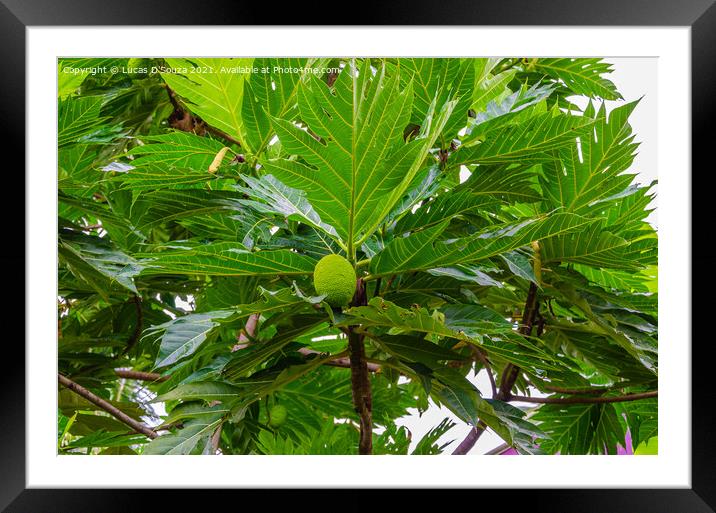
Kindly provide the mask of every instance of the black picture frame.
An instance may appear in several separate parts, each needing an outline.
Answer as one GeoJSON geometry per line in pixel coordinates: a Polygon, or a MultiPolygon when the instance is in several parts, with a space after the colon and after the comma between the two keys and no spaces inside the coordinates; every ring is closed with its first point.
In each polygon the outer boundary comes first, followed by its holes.
{"type": "MultiPolygon", "coordinates": [[[[182,0],[145,2],[141,0],[0,0],[0,59],[5,71],[0,79],[5,197],[13,197],[22,203],[26,194],[32,194],[32,183],[25,183],[24,153],[25,121],[25,81],[26,26],[124,25],[275,25],[301,23],[308,25],[335,24],[337,20],[350,20],[353,24],[412,25],[682,26],[691,28],[692,112],[692,170],[692,179],[698,175],[698,187],[692,189],[692,269],[711,269],[714,259],[709,251],[713,213],[709,201],[714,177],[712,153],[716,132],[716,8],[713,0],[553,0],[443,0],[438,3],[417,0],[336,5],[322,9],[315,3],[284,4],[268,13],[265,3],[242,3],[219,0],[204,2],[182,0]],[[348,18],[345,12],[346,5],[356,11],[348,18]],[[9,155],[18,158],[13,166],[7,164],[9,155]]],[[[692,313],[692,319],[682,319],[692,327],[692,486],[688,489],[540,489],[504,490],[414,490],[401,494],[401,508],[424,507],[427,493],[447,496],[453,508],[455,497],[465,501],[466,506],[475,507],[497,499],[510,509],[527,509],[532,512],[713,512],[716,507],[716,430],[712,417],[716,393],[710,378],[710,324],[698,313],[692,313]]],[[[14,326],[20,333],[12,336],[3,329],[7,363],[0,374],[0,427],[0,509],[10,512],[82,511],[101,512],[153,510],[160,510],[189,511],[189,498],[209,499],[204,508],[216,509],[221,502],[266,500],[267,491],[229,490],[112,490],[26,489],[25,432],[25,383],[33,376],[25,376],[24,329],[24,324],[15,319],[14,326]]],[[[382,491],[320,491],[321,501],[306,496],[317,491],[271,491],[271,505],[280,500],[310,501],[312,507],[338,509],[365,509],[364,503],[383,504],[382,491]]],[[[5,281],[15,279],[14,294],[4,294],[0,300],[6,319],[24,302],[24,276],[15,270],[33,271],[25,266],[25,247],[12,235],[12,247],[4,246],[0,256],[5,281]]],[[[3,213],[13,235],[19,231],[17,216],[25,207],[3,200],[3,213]]],[[[707,318],[714,300],[706,296],[699,304],[698,289],[692,287],[692,305],[702,304],[707,318]]],[[[48,112],[48,123],[55,116],[48,112]]]]}

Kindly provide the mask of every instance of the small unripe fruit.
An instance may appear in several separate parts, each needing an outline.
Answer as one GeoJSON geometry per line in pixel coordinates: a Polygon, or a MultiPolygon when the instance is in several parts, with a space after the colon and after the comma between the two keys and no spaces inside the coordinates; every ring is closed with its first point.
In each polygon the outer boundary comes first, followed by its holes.
{"type": "Polygon", "coordinates": [[[288,414],[287,410],[283,405],[278,404],[270,408],[269,412],[269,427],[276,428],[284,424],[287,418],[288,414]]]}
{"type": "Polygon", "coordinates": [[[336,307],[347,305],[352,299],[356,290],[356,276],[355,271],[350,262],[340,255],[335,254],[331,254],[322,258],[317,264],[314,270],[314,285],[316,292],[320,295],[326,295],[324,300],[330,305],[336,307]]]}

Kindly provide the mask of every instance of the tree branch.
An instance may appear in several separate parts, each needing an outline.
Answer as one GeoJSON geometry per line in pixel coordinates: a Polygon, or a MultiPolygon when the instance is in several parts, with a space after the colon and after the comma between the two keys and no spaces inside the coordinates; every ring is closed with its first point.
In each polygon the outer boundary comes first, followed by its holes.
{"type": "Polygon", "coordinates": [[[570,395],[595,394],[602,394],[609,391],[621,388],[623,388],[628,385],[604,387],[580,388],[575,389],[558,387],[555,386],[543,385],[542,388],[553,392],[570,395]]]}
{"type": "Polygon", "coordinates": [[[114,371],[117,376],[122,378],[143,381],[159,382],[163,382],[169,379],[170,375],[163,375],[156,373],[147,372],[141,371],[137,371],[129,369],[115,369],[114,371]]]}
{"type": "MultiPolygon", "coordinates": [[[[341,357],[334,360],[328,360],[323,364],[336,367],[347,368],[351,368],[350,358],[341,357]]],[[[296,351],[305,356],[311,356],[323,354],[321,352],[309,349],[310,348],[300,348],[296,351]]],[[[367,362],[366,366],[368,371],[373,373],[381,371],[381,365],[374,363],[367,362]]]]}
{"type": "Polygon", "coordinates": [[[481,436],[484,432],[487,426],[480,420],[477,425],[471,430],[465,438],[458,446],[453,452],[452,455],[466,455],[470,451],[481,436]]]}
{"type": "MultiPolygon", "coordinates": [[[[522,317],[522,324],[519,329],[519,333],[526,336],[531,336],[533,326],[539,307],[537,299],[537,285],[531,281],[522,317]]],[[[519,368],[509,362],[506,366],[502,374],[499,392],[494,399],[505,401],[510,394],[511,390],[519,376],[519,368]]]]}
{"type": "Polygon", "coordinates": [[[130,427],[135,431],[143,434],[152,439],[156,438],[158,435],[154,430],[130,417],[110,403],[94,394],[90,391],[59,373],[58,374],[58,382],[62,385],[73,392],[89,401],[130,427]]]}
{"type": "MultiPolygon", "coordinates": [[[[537,285],[531,281],[523,313],[522,324],[518,332],[528,337],[531,333],[535,318],[539,307],[537,299],[537,285]]],[[[506,401],[511,394],[511,390],[519,376],[519,368],[509,362],[502,373],[500,387],[493,397],[497,400],[506,401]]],[[[481,420],[453,452],[452,455],[464,455],[471,449],[485,430],[486,426],[481,420]]]]}
{"type": "Polygon", "coordinates": [[[507,400],[510,401],[518,401],[531,403],[548,404],[579,404],[602,403],[610,403],[634,401],[644,399],[658,397],[658,391],[649,391],[649,392],[630,394],[619,396],[585,397],[534,397],[510,395],[507,400]]]}
{"type": "Polygon", "coordinates": [[[497,394],[497,389],[495,380],[492,371],[490,364],[483,352],[476,346],[470,344],[470,347],[473,353],[480,361],[483,365],[488,375],[491,387],[493,399],[497,394]]]}

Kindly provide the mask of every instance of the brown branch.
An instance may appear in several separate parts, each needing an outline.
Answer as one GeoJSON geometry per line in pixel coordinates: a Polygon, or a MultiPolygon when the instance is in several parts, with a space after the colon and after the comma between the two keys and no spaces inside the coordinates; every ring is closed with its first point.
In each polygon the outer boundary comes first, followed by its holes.
{"type": "Polygon", "coordinates": [[[580,404],[603,403],[610,403],[634,401],[644,399],[658,397],[658,391],[651,391],[649,392],[630,394],[618,396],[586,397],[533,397],[510,395],[507,401],[518,401],[531,403],[548,404],[580,404]]]}
{"type": "MultiPolygon", "coordinates": [[[[623,388],[627,385],[623,385],[614,387],[596,387],[579,389],[565,388],[553,386],[546,385],[542,385],[542,388],[553,392],[570,395],[595,394],[601,394],[619,388],[623,388]]],[[[535,386],[535,388],[541,388],[536,386],[535,386]]]]}
{"type": "Polygon", "coordinates": [[[477,347],[471,344],[470,343],[470,347],[473,353],[480,361],[483,365],[488,375],[491,387],[493,399],[497,394],[497,389],[495,380],[492,371],[491,367],[484,353],[477,347]]]}
{"type": "Polygon", "coordinates": [[[465,438],[458,446],[453,452],[452,455],[466,455],[470,451],[481,436],[484,432],[487,426],[480,420],[477,425],[472,429],[465,438]]]}
{"type": "MultiPolygon", "coordinates": [[[[534,322],[539,306],[537,299],[537,285],[531,281],[525,305],[522,320],[522,324],[519,331],[522,335],[530,336],[534,322]]],[[[506,401],[511,394],[511,390],[519,376],[519,368],[509,362],[502,373],[500,387],[497,393],[494,397],[497,400],[506,401]]],[[[474,445],[485,430],[486,426],[481,420],[453,452],[452,455],[461,455],[466,454],[474,445]]]]}
{"type": "Polygon", "coordinates": [[[143,434],[152,439],[156,438],[158,435],[154,430],[130,417],[110,403],[94,394],[90,391],[59,373],[58,378],[59,383],[68,389],[92,403],[108,413],[117,419],[130,427],[135,431],[143,434]]]}
{"type": "MultiPolygon", "coordinates": [[[[350,358],[342,357],[334,360],[328,360],[323,364],[326,365],[344,368],[351,368],[350,358]]],[[[322,353],[318,351],[313,350],[303,347],[305,348],[299,348],[297,352],[305,356],[321,355],[322,353]]],[[[367,362],[366,366],[368,371],[373,373],[381,371],[381,365],[374,363],[367,362]]]]}
{"type": "Polygon", "coordinates": [[[115,369],[114,371],[117,376],[122,378],[143,381],[159,382],[163,382],[169,379],[170,375],[160,375],[162,374],[126,369],[115,369]]]}
{"type": "MultiPolygon", "coordinates": [[[[372,454],[372,401],[369,375],[365,352],[364,335],[356,332],[355,326],[348,327],[349,357],[351,368],[352,396],[355,409],[359,416],[360,424],[359,455],[372,454]]],[[[351,306],[366,306],[367,300],[365,286],[362,280],[358,277],[356,292],[351,306]]]]}
{"type": "MultiPolygon", "coordinates": [[[[519,333],[525,336],[530,336],[532,332],[533,326],[539,307],[537,299],[537,285],[531,281],[522,317],[522,324],[519,329],[519,333]]],[[[494,399],[505,401],[510,394],[511,390],[519,376],[520,368],[510,363],[506,365],[502,374],[499,392],[494,399]]]]}
{"type": "Polygon", "coordinates": [[[486,455],[499,455],[503,452],[511,448],[511,447],[508,443],[504,443],[484,453],[486,455]]]}

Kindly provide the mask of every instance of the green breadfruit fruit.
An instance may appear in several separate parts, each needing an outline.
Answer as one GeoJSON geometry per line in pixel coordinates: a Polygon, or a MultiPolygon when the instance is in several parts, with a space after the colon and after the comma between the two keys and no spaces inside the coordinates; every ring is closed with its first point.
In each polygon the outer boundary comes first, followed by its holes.
{"type": "Polygon", "coordinates": [[[284,424],[287,418],[288,414],[287,410],[283,405],[278,404],[273,406],[269,411],[269,427],[276,428],[284,424]]]}
{"type": "Polygon", "coordinates": [[[325,301],[332,306],[338,307],[347,305],[352,299],[355,293],[356,287],[356,275],[353,267],[348,260],[337,254],[331,254],[322,258],[317,264],[314,270],[314,285],[316,292],[320,295],[326,295],[325,301]]]}

